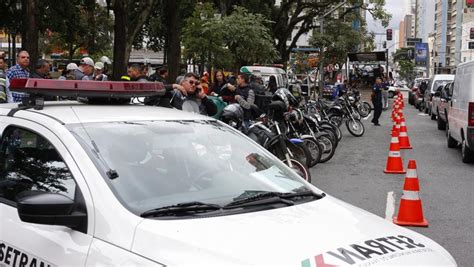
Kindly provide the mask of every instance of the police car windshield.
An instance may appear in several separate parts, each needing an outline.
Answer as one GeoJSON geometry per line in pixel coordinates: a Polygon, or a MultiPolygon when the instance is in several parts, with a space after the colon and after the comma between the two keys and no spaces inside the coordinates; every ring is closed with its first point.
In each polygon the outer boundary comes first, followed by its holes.
{"type": "Polygon", "coordinates": [[[192,201],[222,205],[226,205],[246,191],[292,193],[306,187],[303,181],[293,172],[267,152],[246,139],[234,130],[216,121],[130,121],[128,122],[113,122],[87,123],[68,126],[90,156],[118,199],[130,210],[136,214],[152,209],[192,201]],[[112,179],[106,175],[107,169],[103,167],[105,161],[107,167],[116,171],[119,177],[112,179]]]}

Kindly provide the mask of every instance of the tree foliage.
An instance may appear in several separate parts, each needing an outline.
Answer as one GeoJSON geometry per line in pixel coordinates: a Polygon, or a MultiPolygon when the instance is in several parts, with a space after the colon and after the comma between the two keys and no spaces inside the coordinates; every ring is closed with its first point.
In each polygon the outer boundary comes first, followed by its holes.
{"type": "Polygon", "coordinates": [[[354,13],[347,13],[343,18],[332,18],[325,21],[325,27],[323,35],[318,31],[314,32],[309,44],[313,46],[324,50],[323,59],[325,63],[337,64],[341,66],[345,63],[348,52],[357,52],[361,50],[361,46],[365,48],[369,48],[369,51],[372,51],[374,36],[368,33],[367,32],[365,22],[361,21],[359,30],[354,29],[352,22],[361,18],[354,13]]]}
{"type": "Polygon", "coordinates": [[[233,11],[230,15],[222,17],[216,16],[217,12],[211,3],[205,3],[197,6],[192,16],[186,20],[185,26],[183,30],[183,45],[185,48],[185,56],[194,62],[201,65],[205,62],[217,67],[237,68],[241,66],[256,63],[271,63],[277,56],[277,52],[273,45],[273,41],[269,30],[264,24],[270,22],[265,19],[263,15],[250,13],[243,7],[235,6],[233,11]]]}
{"type": "Polygon", "coordinates": [[[88,50],[89,55],[94,56],[101,56],[111,49],[112,38],[110,33],[112,32],[113,22],[106,9],[94,2],[79,0],[64,1],[60,0],[48,0],[48,8],[45,8],[44,19],[50,18],[43,39],[45,40],[44,53],[50,53],[54,50],[66,50],[68,57],[71,61],[80,47],[88,50]]]}
{"type": "Polygon", "coordinates": [[[415,65],[413,61],[411,60],[410,60],[403,59],[398,61],[399,69],[399,75],[402,79],[406,80],[410,80],[413,78],[414,78],[415,73],[414,72],[415,65]]]}

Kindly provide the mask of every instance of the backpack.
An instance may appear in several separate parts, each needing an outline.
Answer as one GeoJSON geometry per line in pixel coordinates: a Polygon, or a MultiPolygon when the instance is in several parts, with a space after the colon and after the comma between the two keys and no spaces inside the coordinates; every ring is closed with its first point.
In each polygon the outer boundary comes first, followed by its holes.
{"type": "Polygon", "coordinates": [[[1,69],[0,72],[0,103],[6,103],[8,99],[7,100],[6,87],[6,78],[5,74],[1,69]]]}

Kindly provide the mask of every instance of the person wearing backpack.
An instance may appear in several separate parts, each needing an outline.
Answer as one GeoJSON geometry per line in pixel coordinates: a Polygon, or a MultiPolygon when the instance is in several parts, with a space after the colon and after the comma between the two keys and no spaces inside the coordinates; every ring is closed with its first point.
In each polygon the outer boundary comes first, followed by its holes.
{"type": "Polygon", "coordinates": [[[5,71],[6,67],[6,63],[4,58],[2,57],[0,57],[0,103],[7,103],[8,101],[6,86],[6,79],[7,79],[5,71]]]}

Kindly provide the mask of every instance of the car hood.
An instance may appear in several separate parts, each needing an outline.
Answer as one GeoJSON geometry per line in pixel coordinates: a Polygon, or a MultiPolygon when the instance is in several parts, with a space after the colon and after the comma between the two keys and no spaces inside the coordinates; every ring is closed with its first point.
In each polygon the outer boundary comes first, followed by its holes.
{"type": "Polygon", "coordinates": [[[379,217],[329,196],[322,199],[294,206],[250,213],[207,218],[170,220],[145,219],[138,225],[131,251],[167,266],[299,266],[303,267],[320,266],[338,266],[347,265],[351,266],[388,265],[396,266],[403,265],[431,266],[435,265],[456,266],[454,260],[448,252],[433,241],[417,233],[395,225],[379,217]]]}

